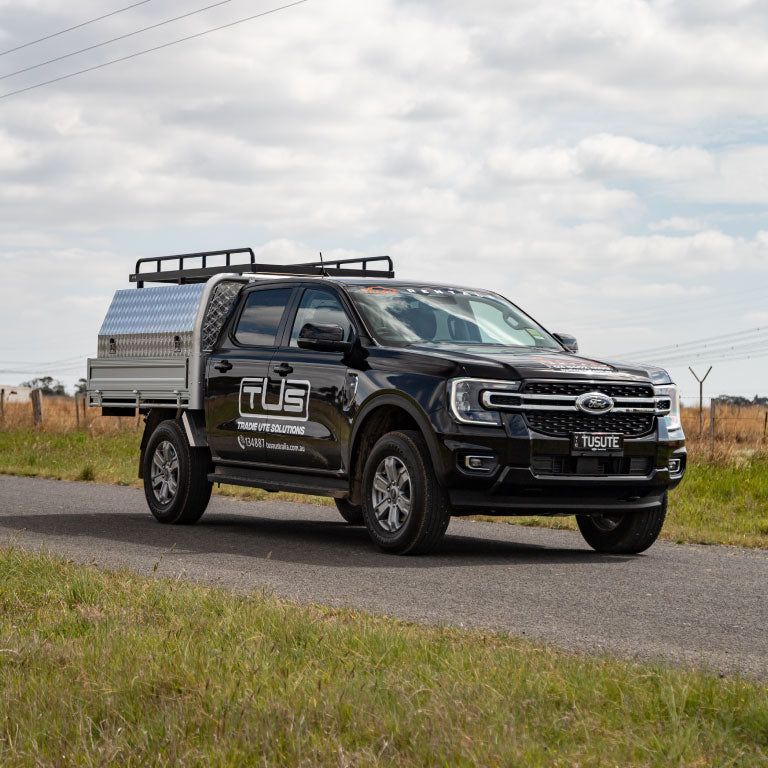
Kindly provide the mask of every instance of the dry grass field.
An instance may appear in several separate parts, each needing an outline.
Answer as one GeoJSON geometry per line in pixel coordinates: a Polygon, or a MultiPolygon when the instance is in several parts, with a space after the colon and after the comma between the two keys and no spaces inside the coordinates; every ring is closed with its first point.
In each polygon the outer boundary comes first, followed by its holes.
{"type": "Polygon", "coordinates": [[[718,403],[715,408],[714,441],[714,453],[712,452],[711,433],[711,415],[709,406],[704,408],[703,430],[700,431],[700,416],[698,408],[691,407],[683,408],[682,419],[689,451],[692,457],[718,461],[737,460],[745,455],[768,452],[768,408],[761,406],[751,406],[739,407],[718,403]]]}
{"type": "MultiPolygon", "coordinates": [[[[683,425],[692,459],[712,460],[730,462],[757,453],[768,453],[768,408],[759,406],[738,407],[726,405],[717,405],[715,425],[715,449],[713,454],[711,450],[710,429],[710,408],[704,408],[704,430],[699,432],[699,409],[694,407],[683,408],[683,425]]],[[[142,423],[134,417],[118,418],[101,416],[97,408],[86,408],[84,413],[80,402],[79,420],[75,408],[75,399],[71,397],[45,397],[43,423],[35,429],[42,433],[62,434],[79,429],[93,435],[115,434],[119,432],[141,431],[142,423]]],[[[31,404],[5,404],[4,411],[0,419],[0,429],[34,428],[31,404]]]]}
{"type": "MultiPolygon", "coordinates": [[[[123,430],[141,430],[141,425],[135,417],[121,419],[100,416],[100,409],[83,407],[83,399],[78,399],[79,410],[76,414],[75,397],[43,397],[43,422],[35,429],[42,433],[60,434],[80,429],[94,435],[113,434],[123,430]]],[[[21,428],[35,428],[31,403],[5,403],[0,418],[0,429],[5,431],[21,428]]]]}

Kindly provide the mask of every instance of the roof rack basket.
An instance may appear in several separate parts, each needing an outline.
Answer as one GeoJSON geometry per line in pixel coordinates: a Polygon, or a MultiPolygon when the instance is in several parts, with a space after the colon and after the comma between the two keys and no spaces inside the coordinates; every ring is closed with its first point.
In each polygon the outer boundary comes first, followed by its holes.
{"type": "Polygon", "coordinates": [[[256,263],[254,251],[250,248],[236,248],[224,250],[141,258],[136,263],[135,272],[128,277],[141,289],[146,282],[184,284],[205,282],[211,277],[220,273],[246,273],[295,276],[362,277],[377,279],[395,278],[392,259],[388,256],[366,257],[285,265],[256,263]],[[386,261],[386,269],[369,269],[369,265],[386,261]],[[239,257],[234,264],[231,257],[248,254],[249,260],[243,261],[239,257]],[[142,270],[142,265],[154,265],[154,271],[142,270]],[[209,266],[209,259],[215,259],[219,263],[209,266]],[[189,266],[188,261],[194,261],[194,266],[189,266]],[[223,256],[224,264],[220,263],[223,256]],[[171,267],[164,269],[164,265],[171,267]],[[358,265],[355,269],[351,265],[358,265]]]}

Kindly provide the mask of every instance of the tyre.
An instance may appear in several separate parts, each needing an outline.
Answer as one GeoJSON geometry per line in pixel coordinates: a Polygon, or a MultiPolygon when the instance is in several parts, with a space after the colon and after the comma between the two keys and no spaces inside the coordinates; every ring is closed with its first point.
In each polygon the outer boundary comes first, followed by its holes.
{"type": "Polygon", "coordinates": [[[662,497],[662,504],[656,510],[622,513],[614,515],[577,515],[576,520],[582,536],[591,547],[600,553],[621,554],[637,554],[646,550],[655,542],[662,529],[667,509],[667,493],[662,497]]]}
{"type": "Polygon", "coordinates": [[[346,522],[350,525],[358,526],[364,524],[364,519],[362,507],[350,503],[345,499],[334,499],[339,512],[346,522]]]}
{"type": "Polygon", "coordinates": [[[373,541],[384,551],[401,554],[421,554],[431,552],[442,540],[450,520],[450,512],[444,491],[437,482],[426,444],[420,432],[403,430],[385,434],[375,445],[366,462],[363,474],[363,512],[365,524],[373,541]]]}
{"type": "Polygon", "coordinates": [[[185,433],[179,422],[167,420],[157,426],[149,439],[144,458],[143,476],[145,496],[149,507],[155,518],[162,523],[175,524],[193,524],[203,515],[210,498],[213,484],[207,478],[211,466],[210,455],[207,449],[190,447],[185,433]]]}

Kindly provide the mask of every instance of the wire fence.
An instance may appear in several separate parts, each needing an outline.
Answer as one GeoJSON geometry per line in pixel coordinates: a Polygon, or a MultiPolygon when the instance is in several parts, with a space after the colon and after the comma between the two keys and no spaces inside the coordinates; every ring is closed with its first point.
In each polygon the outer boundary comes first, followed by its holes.
{"type": "MultiPolygon", "coordinates": [[[[699,411],[698,406],[684,406],[681,410],[682,422],[690,455],[705,460],[730,460],[768,452],[768,406],[753,405],[739,406],[713,399],[699,411]]],[[[0,429],[5,430],[23,427],[33,428],[41,432],[59,433],[81,430],[93,435],[126,431],[140,432],[144,420],[136,413],[119,418],[102,416],[99,408],[87,408],[83,397],[45,396],[37,409],[32,402],[18,403],[0,402],[0,429]]]]}
{"type": "Polygon", "coordinates": [[[748,456],[757,452],[764,453],[768,448],[768,407],[759,405],[740,406],[724,402],[716,398],[711,398],[708,407],[683,407],[682,412],[682,421],[690,454],[705,457],[733,458],[739,456],[748,456]]]}
{"type": "Polygon", "coordinates": [[[106,417],[101,415],[101,409],[87,407],[85,397],[81,395],[71,396],[41,396],[38,402],[5,402],[0,397],[0,429],[7,430],[31,427],[42,432],[59,433],[83,430],[90,434],[99,434],[112,433],[128,430],[138,431],[142,427],[143,420],[139,414],[130,415],[129,410],[124,417],[106,417]]]}

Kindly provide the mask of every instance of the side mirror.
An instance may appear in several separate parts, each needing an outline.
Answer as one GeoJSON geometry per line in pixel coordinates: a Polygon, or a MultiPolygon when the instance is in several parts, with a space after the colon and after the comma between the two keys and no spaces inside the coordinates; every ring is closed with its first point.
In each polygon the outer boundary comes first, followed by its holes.
{"type": "Polygon", "coordinates": [[[564,333],[555,333],[554,336],[569,352],[576,354],[579,350],[577,339],[572,335],[564,333]]]}
{"type": "Polygon", "coordinates": [[[299,348],[327,351],[349,352],[352,347],[352,342],[344,341],[344,332],[341,326],[333,324],[322,324],[306,323],[301,330],[298,339],[299,348]]]}

